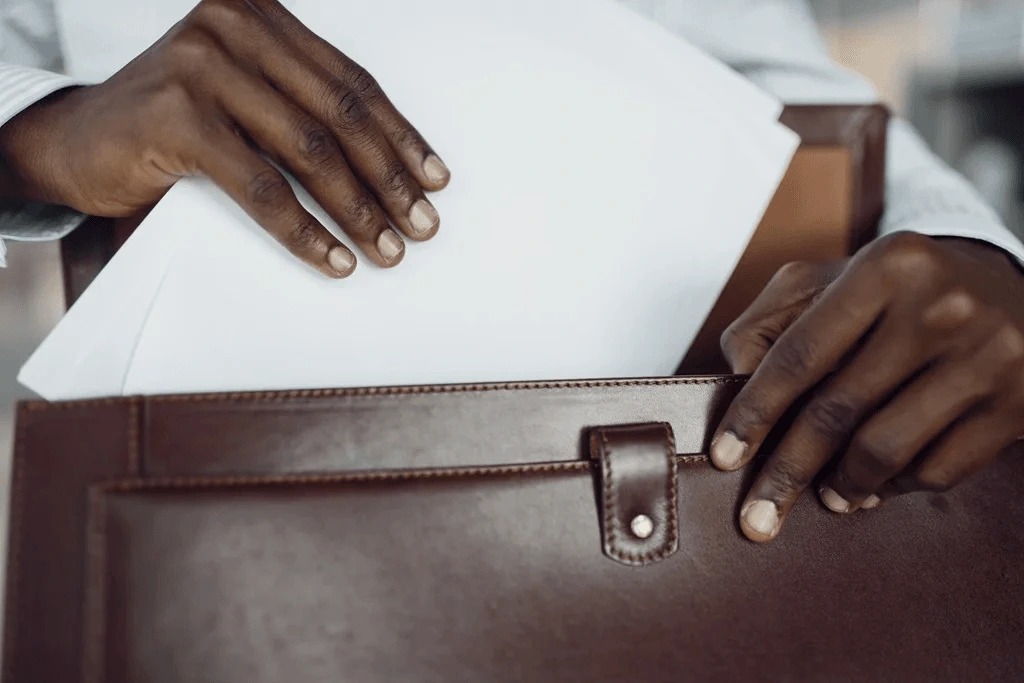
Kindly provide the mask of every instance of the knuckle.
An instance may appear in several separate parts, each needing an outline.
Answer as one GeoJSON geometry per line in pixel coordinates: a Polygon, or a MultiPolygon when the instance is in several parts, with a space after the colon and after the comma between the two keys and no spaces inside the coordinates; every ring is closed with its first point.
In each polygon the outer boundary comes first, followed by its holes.
{"type": "Polygon", "coordinates": [[[203,23],[208,26],[229,29],[235,28],[251,14],[250,6],[243,0],[203,0],[196,6],[193,16],[203,23]]]}
{"type": "Polygon", "coordinates": [[[396,161],[386,164],[381,173],[380,178],[381,189],[387,194],[404,196],[409,193],[410,178],[407,171],[403,165],[396,161]]]}
{"type": "Polygon", "coordinates": [[[279,211],[284,208],[291,193],[291,189],[286,179],[279,173],[272,169],[265,169],[254,176],[249,182],[246,192],[246,197],[252,205],[264,211],[268,210],[279,211]]]}
{"type": "Polygon", "coordinates": [[[879,240],[875,247],[875,253],[878,253],[883,269],[888,273],[899,276],[912,276],[916,278],[931,277],[937,272],[940,264],[934,240],[924,235],[910,232],[899,232],[879,240]]]}
{"type": "Polygon", "coordinates": [[[824,395],[815,399],[805,408],[804,416],[810,428],[817,433],[833,441],[838,440],[844,440],[852,431],[859,420],[859,412],[855,403],[846,397],[835,395],[824,395]]]}
{"type": "Polygon", "coordinates": [[[394,143],[397,148],[419,150],[420,156],[425,156],[428,152],[426,144],[420,135],[416,130],[405,127],[398,131],[394,137],[394,143]]]}
{"type": "Polygon", "coordinates": [[[743,348],[747,345],[748,341],[745,331],[745,327],[737,320],[728,326],[722,333],[719,339],[720,347],[727,355],[731,351],[737,351],[743,348]]]}
{"type": "Polygon", "coordinates": [[[993,342],[996,352],[1003,361],[1009,364],[1016,365],[1024,361],[1024,332],[1011,323],[1002,323],[993,336],[993,342]]]}
{"type": "Polygon", "coordinates": [[[308,119],[299,124],[298,139],[298,153],[300,162],[310,169],[317,170],[338,160],[340,151],[336,142],[330,132],[321,126],[308,119]]]}
{"type": "Polygon", "coordinates": [[[320,242],[320,233],[317,226],[307,219],[304,219],[299,221],[286,237],[286,244],[289,249],[296,252],[302,252],[310,250],[318,246],[320,242]]]}
{"type": "Polygon", "coordinates": [[[201,28],[190,26],[183,26],[173,35],[168,48],[172,64],[178,67],[189,71],[208,67],[211,61],[218,58],[220,51],[219,43],[211,35],[201,28]]]}
{"type": "MultiPolygon", "coordinates": [[[[151,111],[173,116],[173,120],[179,123],[183,120],[186,112],[196,113],[192,108],[194,104],[193,98],[187,86],[181,80],[168,80],[160,88],[150,92],[148,105],[151,111]]],[[[161,116],[161,120],[168,121],[172,120],[161,116]]]]}
{"type": "Polygon", "coordinates": [[[719,345],[724,357],[732,363],[744,360],[751,360],[763,357],[771,347],[771,340],[763,334],[758,333],[757,328],[752,328],[738,320],[728,327],[722,334],[719,340],[719,345]]]}
{"type": "Polygon", "coordinates": [[[808,472],[808,468],[803,467],[799,464],[785,459],[777,459],[766,473],[767,478],[772,488],[784,495],[803,490],[811,483],[812,475],[808,472]]]}
{"type": "Polygon", "coordinates": [[[774,346],[772,350],[773,362],[777,363],[784,374],[793,377],[802,377],[813,371],[816,364],[817,354],[816,348],[813,342],[805,336],[790,336],[774,346]]]}
{"type": "Polygon", "coordinates": [[[347,70],[347,76],[350,83],[352,83],[352,89],[359,95],[370,100],[380,94],[380,89],[378,84],[374,77],[363,67],[353,64],[347,70]]]}
{"type": "Polygon", "coordinates": [[[336,124],[344,130],[349,131],[358,130],[365,126],[369,117],[369,110],[362,98],[355,90],[340,85],[336,85],[331,87],[330,100],[333,104],[334,118],[336,124]]]}
{"type": "Polygon", "coordinates": [[[961,327],[977,317],[981,307],[976,297],[962,288],[955,288],[942,296],[924,312],[924,323],[929,326],[941,330],[948,330],[961,327]]]}
{"type": "Polygon", "coordinates": [[[775,278],[779,283],[787,285],[793,285],[805,282],[812,277],[815,271],[814,265],[810,263],[802,261],[795,261],[784,264],[776,273],[775,278]]]}
{"type": "Polygon", "coordinates": [[[346,210],[346,216],[350,228],[361,234],[371,234],[377,222],[377,209],[375,199],[369,194],[364,192],[358,194],[347,203],[346,210]]]}
{"type": "Polygon", "coordinates": [[[758,393],[744,395],[735,404],[734,411],[729,421],[730,429],[741,439],[747,441],[753,436],[765,431],[771,423],[771,418],[768,412],[767,403],[758,393]]]}
{"type": "Polygon", "coordinates": [[[850,452],[857,457],[861,466],[878,479],[898,469],[899,461],[898,451],[889,438],[863,433],[856,436],[851,445],[850,452]]]}

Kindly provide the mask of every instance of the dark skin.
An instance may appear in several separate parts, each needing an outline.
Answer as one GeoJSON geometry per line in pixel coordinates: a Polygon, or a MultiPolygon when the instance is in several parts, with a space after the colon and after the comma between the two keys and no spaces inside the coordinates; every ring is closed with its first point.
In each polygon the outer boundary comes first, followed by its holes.
{"type": "MultiPolygon", "coordinates": [[[[0,199],[35,200],[66,205],[95,216],[131,216],[149,208],[182,176],[207,175],[296,256],[330,278],[348,276],[357,258],[300,205],[286,180],[261,154],[291,172],[374,264],[389,267],[401,262],[405,245],[388,220],[411,240],[429,239],[440,221],[423,192],[441,190],[450,180],[447,168],[366,71],[308,30],[275,0],[204,0],[170,32],[111,79],[99,85],[65,91],[26,110],[0,130],[0,199]]],[[[741,509],[740,527],[755,542],[774,539],[799,495],[814,484],[828,508],[844,513],[877,506],[886,497],[914,490],[944,491],[987,463],[1024,431],[1024,274],[1002,251],[978,242],[903,234],[882,238],[845,261],[787,266],[723,336],[723,349],[735,372],[753,375],[724,418],[712,442],[712,461],[728,471],[748,465],[773,427],[801,400],[808,400],[774,452],[768,455],[741,509]]]]}
{"type": "Polygon", "coordinates": [[[406,247],[387,219],[409,239],[425,240],[436,234],[440,219],[423,192],[441,190],[449,181],[449,171],[413,126],[397,111],[369,73],[305,27],[275,0],[204,0],[164,37],[103,84],[62,92],[18,116],[0,131],[0,199],[36,200],[69,206],[87,214],[112,217],[131,216],[153,205],[182,176],[209,176],[264,228],[297,257],[330,278],[346,277],[354,270],[357,257],[301,206],[284,177],[261,153],[291,172],[373,263],[386,268],[400,263],[406,247]]]}
{"type": "Polygon", "coordinates": [[[735,372],[753,376],[731,405],[712,439],[712,459],[721,469],[732,470],[748,465],[773,427],[802,396],[806,402],[772,454],[768,454],[740,510],[740,527],[748,538],[761,543],[775,538],[800,494],[815,485],[825,506],[843,514],[877,506],[889,496],[915,491],[946,491],[988,463],[1024,432],[1024,273],[1001,251],[984,243],[903,233],[881,238],[848,260],[823,264],[792,264],[782,269],[750,308],[723,334],[722,347],[735,372]]]}

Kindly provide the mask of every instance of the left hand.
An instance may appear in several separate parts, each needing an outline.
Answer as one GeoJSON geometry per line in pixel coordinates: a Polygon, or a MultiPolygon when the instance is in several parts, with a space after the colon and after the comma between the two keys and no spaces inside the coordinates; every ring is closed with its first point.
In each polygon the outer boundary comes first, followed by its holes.
{"type": "Polygon", "coordinates": [[[903,232],[876,241],[849,259],[817,265],[794,263],[783,268],[754,303],[723,335],[722,348],[735,373],[754,374],[731,405],[712,440],[711,457],[720,469],[735,470],[750,462],[772,429],[799,400],[806,399],[774,453],[768,456],[740,510],[740,526],[747,537],[760,543],[775,538],[801,492],[815,481],[826,507],[844,513],[877,506],[885,497],[914,490],[945,491],[988,463],[1024,432],[1024,274],[1002,251],[982,243],[959,239],[939,239],[903,232]]]}

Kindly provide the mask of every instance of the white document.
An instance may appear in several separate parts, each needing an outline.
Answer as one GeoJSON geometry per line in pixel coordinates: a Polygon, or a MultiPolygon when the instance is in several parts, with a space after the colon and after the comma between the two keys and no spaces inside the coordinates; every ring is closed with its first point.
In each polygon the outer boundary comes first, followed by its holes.
{"type": "MultiPolygon", "coordinates": [[[[153,210],[145,230],[139,229],[124,245],[83,295],[48,336],[21,370],[18,379],[24,385],[51,400],[120,395],[145,321],[172,259],[178,252],[178,246],[188,233],[178,229],[176,202],[159,203],[153,210]]],[[[169,194],[187,190],[183,184],[172,189],[169,194]]]]}
{"type": "MultiPolygon", "coordinates": [[[[438,150],[454,173],[450,188],[431,197],[441,214],[441,232],[429,243],[408,245],[405,261],[394,270],[379,270],[363,259],[352,278],[333,282],[296,262],[208,180],[185,180],[172,189],[22,370],[20,381],[48,399],[127,394],[538,379],[661,375],[673,372],[742,253],[789,162],[798,138],[775,121],[781,105],[688,44],[609,0],[520,0],[516,3],[392,0],[297,0],[292,9],[309,26],[372,71],[399,107],[438,150]]],[[[345,242],[349,241],[302,191],[299,198],[345,242]]]]}

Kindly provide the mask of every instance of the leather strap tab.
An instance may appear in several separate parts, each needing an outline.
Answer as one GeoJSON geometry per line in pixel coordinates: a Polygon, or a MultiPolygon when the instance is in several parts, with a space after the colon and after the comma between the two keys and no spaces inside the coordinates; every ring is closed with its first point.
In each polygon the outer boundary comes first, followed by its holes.
{"type": "Polygon", "coordinates": [[[677,494],[677,465],[675,441],[671,426],[666,422],[593,428],[590,437],[590,454],[599,464],[601,520],[604,553],[613,560],[632,566],[643,566],[662,560],[674,553],[678,547],[677,494]]]}

